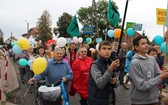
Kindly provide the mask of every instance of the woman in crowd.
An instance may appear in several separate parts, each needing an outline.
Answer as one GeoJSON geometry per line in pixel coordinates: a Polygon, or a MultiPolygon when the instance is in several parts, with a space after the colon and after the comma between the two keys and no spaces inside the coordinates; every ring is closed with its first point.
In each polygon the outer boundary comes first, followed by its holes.
{"type": "Polygon", "coordinates": [[[45,58],[47,62],[48,61],[50,60],[49,56],[45,54],[45,47],[43,46],[39,46],[41,47],[38,47],[37,53],[35,57],[33,58],[35,59],[39,57],[45,58]]]}
{"type": "MultiPolygon", "coordinates": [[[[65,88],[66,93],[68,94],[69,84],[73,77],[73,74],[71,69],[69,65],[63,60],[62,59],[62,49],[58,47],[57,46],[54,50],[54,55],[53,59],[52,59],[47,62],[47,66],[44,72],[40,74],[35,75],[33,78],[29,79],[29,83],[30,83],[44,79],[46,84],[46,85],[51,84],[53,84],[60,80],[62,80],[64,82],[65,88]]],[[[61,96],[60,99],[57,99],[60,100],[60,101],[58,101],[59,105],[60,105],[61,101],[61,100],[61,96]]],[[[57,105],[57,103],[53,104],[56,105],[57,105]]]]}
{"type": "Polygon", "coordinates": [[[66,48],[64,47],[62,47],[63,55],[63,60],[65,60],[70,66],[70,61],[67,56],[66,52],[66,48]]]}
{"type": "Polygon", "coordinates": [[[72,85],[76,90],[79,94],[81,98],[80,103],[82,105],[89,105],[87,104],[88,92],[88,79],[90,67],[91,63],[92,65],[93,59],[87,56],[87,49],[85,47],[81,47],[79,50],[79,56],[74,62],[72,66],[72,69],[74,76],[72,83],[72,85]]]}
{"type": "Polygon", "coordinates": [[[46,52],[49,58],[52,59],[54,56],[54,54],[53,50],[52,45],[49,45],[47,48],[46,52]]]}

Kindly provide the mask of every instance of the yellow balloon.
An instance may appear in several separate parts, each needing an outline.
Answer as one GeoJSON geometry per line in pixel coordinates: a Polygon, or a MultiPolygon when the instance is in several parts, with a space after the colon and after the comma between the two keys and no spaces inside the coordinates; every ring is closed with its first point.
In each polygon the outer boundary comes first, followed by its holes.
{"type": "Polygon", "coordinates": [[[18,41],[18,43],[19,47],[23,50],[25,50],[29,49],[30,46],[30,42],[25,38],[20,38],[18,41]]]}
{"type": "Polygon", "coordinates": [[[47,67],[47,63],[46,59],[40,57],[36,59],[35,59],[32,64],[32,69],[34,73],[35,74],[39,74],[43,72],[46,68],[47,67]]]}

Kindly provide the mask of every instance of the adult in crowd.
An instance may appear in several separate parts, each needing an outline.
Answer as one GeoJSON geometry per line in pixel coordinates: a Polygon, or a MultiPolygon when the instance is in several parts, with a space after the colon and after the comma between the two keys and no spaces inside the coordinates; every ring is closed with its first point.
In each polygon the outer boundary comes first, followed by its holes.
{"type": "Polygon", "coordinates": [[[90,57],[91,57],[91,51],[89,50],[90,48],[91,47],[87,44],[82,45],[87,49],[87,56],[90,57]]]}
{"type": "Polygon", "coordinates": [[[118,57],[117,52],[119,43],[117,42],[113,42],[112,44],[112,48],[111,57],[109,57],[113,60],[118,59],[118,57]]]}
{"type": "Polygon", "coordinates": [[[38,47],[42,46],[41,41],[42,40],[38,40],[35,47],[33,51],[34,53],[38,53],[38,49],[40,49],[38,47]]]}
{"type": "Polygon", "coordinates": [[[93,59],[87,56],[87,49],[85,47],[81,47],[79,50],[79,56],[74,62],[72,66],[72,69],[74,76],[72,83],[73,86],[79,94],[81,98],[80,103],[82,105],[89,105],[87,104],[88,94],[88,79],[90,68],[91,63],[92,65],[93,59]]]}
{"type": "Polygon", "coordinates": [[[52,44],[51,44],[49,45],[48,46],[46,51],[45,49],[45,51],[50,59],[52,59],[54,57],[54,53],[52,48],[52,44]]]}
{"type": "Polygon", "coordinates": [[[64,47],[62,47],[63,55],[63,60],[65,60],[69,65],[70,67],[70,62],[67,56],[66,52],[66,48],[64,47]]]}
{"type": "Polygon", "coordinates": [[[159,65],[160,68],[162,68],[164,61],[164,57],[160,49],[160,46],[156,45],[154,47],[157,51],[157,56],[156,60],[159,65]]]}
{"type": "Polygon", "coordinates": [[[62,79],[65,84],[65,89],[67,94],[68,94],[69,84],[73,77],[73,74],[71,69],[67,62],[62,59],[62,55],[63,53],[61,48],[57,47],[54,50],[54,58],[50,60],[47,62],[47,66],[46,70],[42,73],[34,76],[34,77],[29,80],[29,84],[30,83],[41,80],[44,78],[45,80],[46,85],[49,84],[53,84],[62,79]]]}
{"type": "Polygon", "coordinates": [[[69,47],[66,51],[67,56],[70,61],[70,66],[72,67],[73,62],[75,61],[78,56],[78,52],[76,51],[78,51],[76,47],[76,43],[72,42],[71,42],[69,47]]]}
{"type": "Polygon", "coordinates": [[[127,49],[127,45],[124,41],[121,45],[121,47],[118,58],[119,58],[120,62],[120,66],[117,68],[119,72],[119,80],[121,85],[124,85],[124,79],[125,73],[124,72],[126,57],[127,49]]]}

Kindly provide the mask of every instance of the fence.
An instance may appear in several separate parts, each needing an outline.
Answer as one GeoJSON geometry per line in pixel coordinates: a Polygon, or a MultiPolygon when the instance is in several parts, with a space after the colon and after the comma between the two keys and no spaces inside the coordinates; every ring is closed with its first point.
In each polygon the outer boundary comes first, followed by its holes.
{"type": "Polygon", "coordinates": [[[7,103],[3,101],[6,101],[6,99],[4,98],[6,98],[3,92],[3,88],[2,90],[3,86],[4,86],[8,85],[6,84],[7,82],[7,77],[8,63],[8,58],[6,50],[2,48],[1,50],[0,48],[0,52],[1,60],[2,58],[5,62],[5,65],[1,64],[0,65],[0,101],[1,105],[3,102],[5,103],[7,103]],[[4,72],[6,73],[2,74],[2,70],[6,71],[4,72]],[[2,87],[2,81],[4,81],[3,85],[2,87]],[[4,78],[2,78],[3,76],[4,74],[4,78]]]}

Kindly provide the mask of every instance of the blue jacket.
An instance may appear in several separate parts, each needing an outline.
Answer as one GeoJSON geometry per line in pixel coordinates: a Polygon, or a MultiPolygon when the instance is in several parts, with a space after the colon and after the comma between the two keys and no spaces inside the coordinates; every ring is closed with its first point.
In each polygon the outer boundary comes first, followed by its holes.
{"type": "Polygon", "coordinates": [[[65,82],[65,87],[66,93],[68,93],[69,83],[72,79],[73,78],[73,74],[71,69],[67,62],[63,60],[59,63],[54,59],[50,59],[52,60],[48,61],[46,70],[41,74],[35,75],[34,78],[38,81],[44,78],[45,78],[46,85],[47,84],[53,84],[60,80],[61,80],[62,77],[65,77],[67,80],[67,82],[65,82]]]}
{"type": "Polygon", "coordinates": [[[134,55],[132,50],[129,50],[126,55],[126,59],[125,68],[124,70],[127,74],[129,72],[130,68],[130,64],[132,60],[133,56],[134,55]]]}

